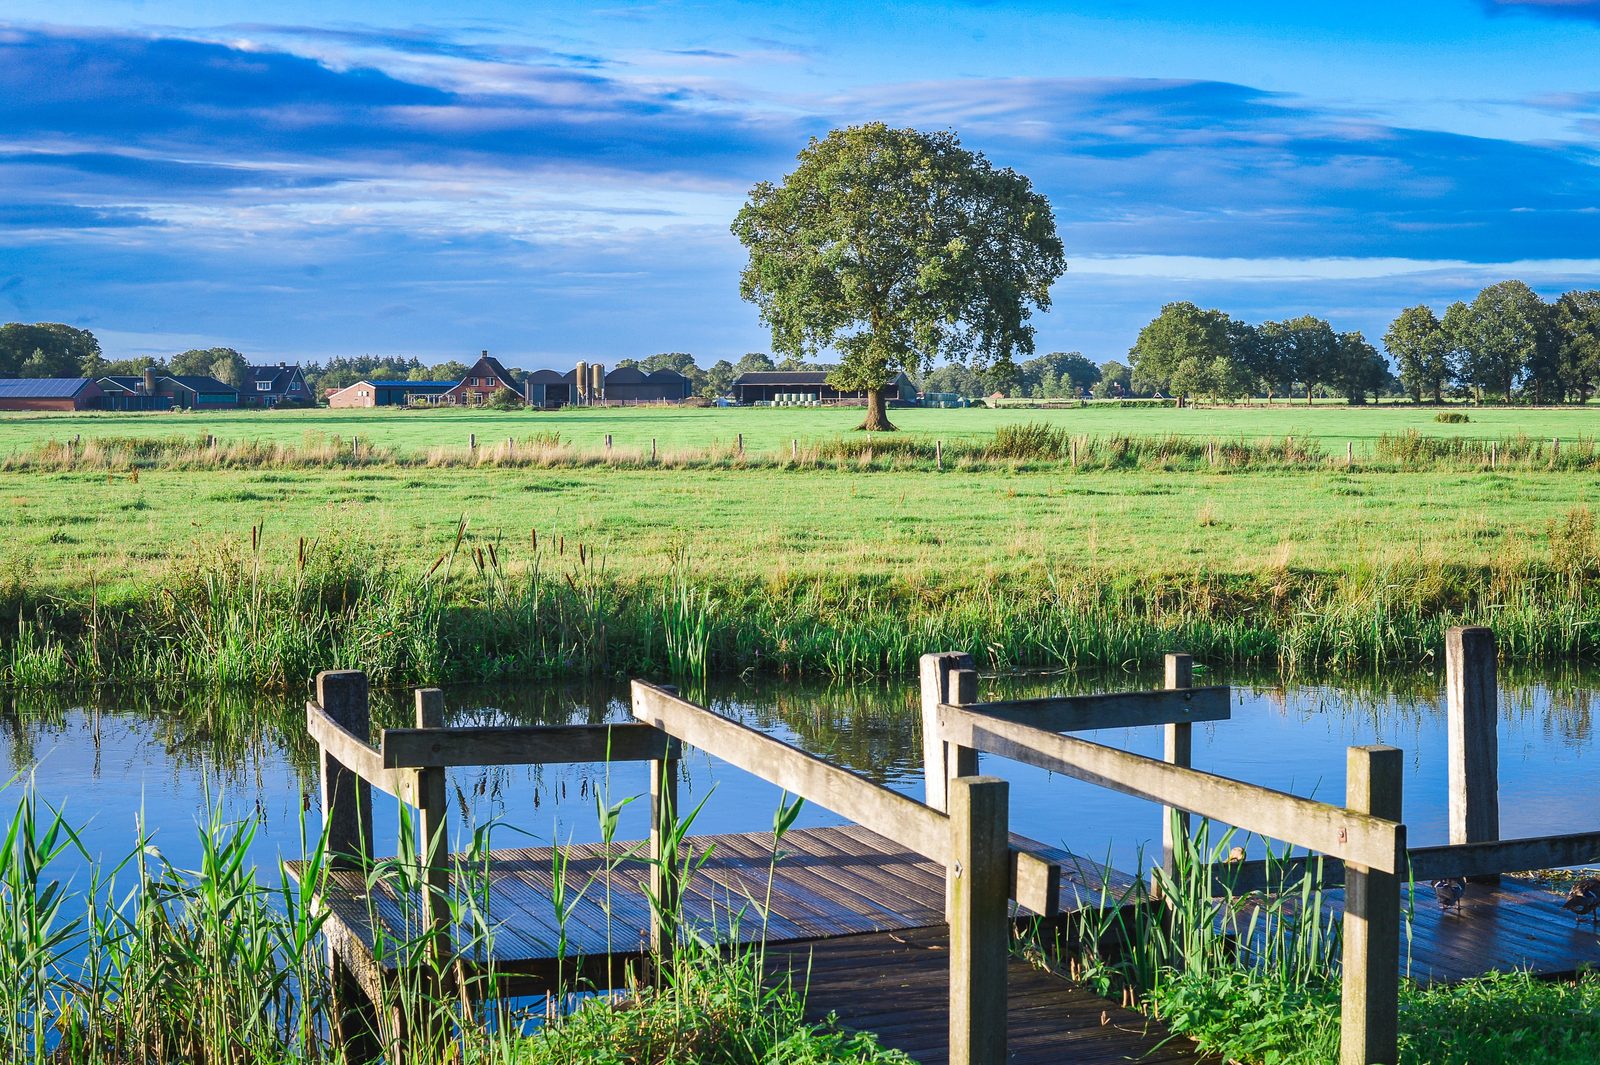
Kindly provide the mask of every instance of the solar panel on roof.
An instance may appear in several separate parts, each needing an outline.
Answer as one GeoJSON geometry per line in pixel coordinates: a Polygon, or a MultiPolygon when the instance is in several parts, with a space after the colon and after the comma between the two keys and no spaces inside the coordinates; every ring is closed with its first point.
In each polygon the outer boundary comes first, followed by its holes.
{"type": "Polygon", "coordinates": [[[72,398],[90,382],[85,378],[26,378],[24,379],[0,379],[0,397],[11,398],[72,398]]]}

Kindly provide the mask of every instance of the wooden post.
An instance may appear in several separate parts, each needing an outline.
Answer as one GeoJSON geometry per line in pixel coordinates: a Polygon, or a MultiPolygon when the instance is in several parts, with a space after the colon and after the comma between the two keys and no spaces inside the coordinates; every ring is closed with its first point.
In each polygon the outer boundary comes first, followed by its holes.
{"type": "Polygon", "coordinates": [[[938,705],[947,701],[950,690],[950,675],[954,670],[972,669],[973,661],[969,654],[957,652],[923,654],[919,660],[925,784],[925,803],[938,810],[945,811],[948,773],[945,745],[939,731],[938,705]]]}
{"type": "Polygon", "coordinates": [[[736,434],[736,446],[738,455],[742,457],[744,453],[743,434],[741,433],[736,434]]]}
{"type": "Polygon", "coordinates": [[[936,470],[942,470],[942,440],[936,440],[936,448],[935,452],[936,466],[936,470]]]}
{"type": "Polygon", "coordinates": [[[651,463],[655,464],[657,460],[657,438],[651,438],[651,463]]]}
{"type": "MultiPolygon", "coordinates": [[[[1449,791],[1449,840],[1452,845],[1499,840],[1496,641],[1491,629],[1484,627],[1453,627],[1446,634],[1446,667],[1449,791]]],[[[1499,876],[1487,876],[1473,880],[1498,884],[1499,876]]]]}
{"type": "MultiPolygon", "coordinates": [[[[948,805],[951,781],[960,778],[970,778],[978,776],[978,753],[975,749],[955,744],[946,744],[944,750],[947,779],[945,792],[948,805]]],[[[956,668],[947,673],[947,687],[944,702],[959,705],[965,705],[977,702],[977,672],[969,668],[956,668]]],[[[946,877],[946,918],[948,923],[954,923],[957,911],[953,879],[946,877]]]]}
{"type": "Polygon", "coordinates": [[[946,872],[953,904],[950,924],[949,1065],[1003,1065],[1007,1059],[1007,967],[1010,933],[1008,910],[1008,783],[998,778],[963,777],[949,784],[951,860],[946,872]]]}
{"type": "MultiPolygon", "coordinates": [[[[372,831],[371,787],[324,748],[321,752],[321,796],[330,867],[344,869],[363,868],[370,863],[372,831]]],[[[323,671],[316,678],[317,703],[338,724],[364,741],[370,737],[369,687],[366,673],[359,671],[323,671]]]]}
{"type": "Polygon", "coordinates": [[[476,450],[476,438],[475,433],[469,433],[469,452],[472,452],[476,450]]]}
{"type": "Polygon", "coordinates": [[[798,442],[797,438],[792,438],[791,443],[791,459],[797,462],[799,457],[798,450],[798,442]]]}
{"type": "Polygon", "coordinates": [[[612,450],[612,434],[608,433],[604,435],[604,449],[608,458],[612,450]]]}
{"type": "Polygon", "coordinates": [[[352,440],[352,458],[358,458],[359,456],[360,447],[359,436],[357,435],[353,435],[352,440]]]}
{"type": "MultiPolygon", "coordinates": [[[[666,853],[665,836],[675,828],[676,820],[679,758],[669,753],[667,758],[649,761],[650,783],[649,887],[657,902],[651,911],[649,932],[651,948],[659,961],[669,960],[676,942],[676,918],[678,911],[678,882],[676,870],[664,864],[671,858],[666,853]]],[[[677,688],[663,685],[663,689],[675,695],[677,688]]]]}
{"type": "MultiPolygon", "coordinates": [[[[1164,806],[1162,810],[1162,867],[1169,879],[1176,874],[1177,864],[1178,830],[1186,840],[1190,830],[1189,813],[1164,806]]],[[[1185,722],[1163,725],[1164,761],[1189,768],[1192,761],[1192,724],[1185,722]]],[[[1170,653],[1165,656],[1165,688],[1170,689],[1187,689],[1192,687],[1193,663],[1190,654],[1170,653]]]]}
{"type": "MultiPolygon", "coordinates": [[[[329,869],[364,869],[370,861],[372,832],[371,787],[324,749],[320,753],[321,796],[329,869]]],[[[328,960],[334,1003],[330,1024],[335,1045],[344,1049],[347,1059],[355,1063],[374,1060],[378,1057],[376,1004],[369,1000],[352,972],[329,943],[328,960]]],[[[359,671],[323,671],[316,678],[316,703],[337,723],[365,741],[370,735],[369,689],[367,675],[359,671]]]]}
{"type": "Polygon", "coordinates": [[[1078,464],[1078,445],[1075,437],[1069,441],[1070,460],[1072,468],[1076,468],[1078,464]]]}
{"type": "MultiPolygon", "coordinates": [[[[1394,1065],[1397,1059],[1398,992],[1400,955],[1400,888],[1397,876],[1346,862],[1343,940],[1340,1065],[1394,1065]]],[[[1402,750],[1387,746],[1349,747],[1347,754],[1347,809],[1398,822],[1402,819],[1402,750]]]]}
{"type": "Polygon", "coordinates": [[[1551,463],[1553,469],[1556,465],[1559,457],[1559,438],[1552,438],[1551,463]]]}
{"type": "Polygon", "coordinates": [[[1491,469],[1496,468],[1497,456],[1497,441],[1490,441],[1489,461],[1491,469]]]}
{"type": "Polygon", "coordinates": [[[1353,466],[1354,459],[1353,452],[1353,442],[1347,440],[1347,466],[1353,466]]]}
{"type": "MultiPolygon", "coordinates": [[[[450,862],[446,768],[436,767],[416,770],[415,799],[419,813],[418,828],[418,843],[429,922],[430,952],[436,964],[436,970],[442,972],[450,957],[450,862]]],[[[421,689],[415,692],[415,722],[418,729],[444,728],[444,695],[440,689],[421,689]]]]}

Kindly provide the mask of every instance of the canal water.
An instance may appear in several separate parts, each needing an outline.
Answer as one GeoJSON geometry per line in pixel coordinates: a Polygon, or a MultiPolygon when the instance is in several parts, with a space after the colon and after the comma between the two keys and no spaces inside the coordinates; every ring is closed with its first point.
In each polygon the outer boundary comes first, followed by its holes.
{"type": "MultiPolygon", "coordinates": [[[[320,824],[313,747],[304,733],[303,697],[238,698],[193,693],[178,699],[109,690],[84,699],[11,694],[0,705],[0,770],[12,781],[0,797],[8,817],[27,787],[79,827],[86,852],[110,864],[128,854],[140,822],[167,860],[191,869],[199,856],[198,827],[216,807],[226,819],[256,821],[255,858],[263,876],[274,876],[278,859],[300,856],[303,830],[315,834],[320,824]]],[[[1378,682],[1368,679],[1321,685],[1284,684],[1271,677],[1208,675],[1196,683],[1233,683],[1232,719],[1195,726],[1194,763],[1199,768],[1309,797],[1342,803],[1346,746],[1382,742],[1405,750],[1405,817],[1412,846],[1446,842],[1446,741],[1442,694],[1436,676],[1421,674],[1378,682]]],[[[906,794],[921,796],[921,744],[915,679],[853,686],[724,681],[691,695],[715,709],[906,794]]],[[[1506,837],[1592,830],[1597,766],[1593,720],[1600,675],[1574,673],[1506,681],[1500,695],[1501,831],[1506,837]]],[[[452,770],[453,840],[486,827],[496,846],[535,846],[598,839],[596,802],[623,803],[619,838],[641,838],[647,830],[646,768],[641,764],[452,770]]],[[[982,770],[1012,780],[1012,828],[1039,840],[1133,872],[1160,843],[1160,814],[1152,804],[985,755],[982,770]]],[[[605,722],[629,720],[626,685],[451,688],[445,696],[450,724],[605,722]]],[[[698,809],[694,833],[768,830],[782,797],[775,787],[691,750],[685,754],[681,809],[698,809]]],[[[980,699],[1160,686],[1156,674],[1120,673],[1108,676],[1052,675],[985,677],[980,699]]],[[[1127,750],[1159,755],[1159,729],[1107,729],[1087,736],[1127,750]]],[[[406,725],[408,694],[375,692],[375,720],[406,725]]],[[[379,846],[395,839],[397,805],[380,795],[375,810],[379,846]]],[[[802,826],[840,823],[829,811],[808,806],[797,823],[802,826]]]]}

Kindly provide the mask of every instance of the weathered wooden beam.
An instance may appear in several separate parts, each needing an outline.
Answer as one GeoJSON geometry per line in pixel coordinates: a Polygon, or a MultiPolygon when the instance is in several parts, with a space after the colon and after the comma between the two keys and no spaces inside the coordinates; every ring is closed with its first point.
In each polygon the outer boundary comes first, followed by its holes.
{"type": "MultiPolygon", "coordinates": [[[[429,917],[429,954],[434,966],[434,976],[441,975],[450,956],[451,899],[450,884],[451,873],[448,820],[447,771],[442,766],[415,770],[415,804],[418,810],[418,849],[429,917]]],[[[445,713],[443,692],[438,689],[421,689],[415,692],[415,722],[419,730],[443,730],[445,713]]]]}
{"type": "MultiPolygon", "coordinates": [[[[1345,905],[1343,928],[1340,1065],[1393,1065],[1397,1061],[1400,912],[1399,885],[1397,876],[1351,861],[1346,864],[1345,905]]],[[[1349,747],[1347,754],[1347,805],[1354,810],[1395,822],[1402,820],[1403,752],[1389,746],[1349,747]]]]}
{"type": "MultiPolygon", "coordinates": [[[[676,739],[671,739],[666,756],[649,762],[651,823],[648,843],[649,867],[648,887],[652,897],[649,932],[652,951],[659,961],[670,961],[677,944],[681,858],[675,845],[678,810],[678,793],[677,788],[681,746],[676,739]]],[[[663,686],[661,690],[671,694],[678,693],[675,687],[663,686]]]]}
{"type": "MultiPolygon", "coordinates": [[[[330,758],[363,783],[409,803],[415,804],[414,774],[407,770],[392,770],[383,767],[381,755],[355,732],[343,726],[316,702],[308,702],[306,708],[306,724],[308,733],[321,749],[325,765],[330,758]]],[[[325,770],[323,783],[326,790],[327,774],[325,770]]],[[[362,802],[370,804],[370,794],[362,802]]],[[[370,808],[366,817],[370,828],[370,808]]]]}
{"type": "Polygon", "coordinates": [[[1313,850],[1361,862],[1386,873],[1404,872],[1404,827],[1387,820],[1218,775],[1196,771],[1074,737],[1064,736],[1016,723],[993,720],[972,709],[946,705],[939,708],[945,740],[1035,766],[1313,850]]]}
{"type": "Polygon", "coordinates": [[[1051,732],[1071,732],[1110,728],[1135,727],[1227,720],[1231,715],[1231,690],[1227,685],[1179,690],[1151,690],[1098,695],[1066,696],[978,703],[968,707],[998,719],[1026,724],[1051,732]]]}
{"type": "Polygon", "coordinates": [[[1413,849],[1410,853],[1412,875],[1418,881],[1457,877],[1472,877],[1600,863],[1600,831],[1551,836],[1535,837],[1413,849]]]}
{"type": "Polygon", "coordinates": [[[1004,1065],[1007,1059],[1007,967],[1011,928],[1007,910],[1008,783],[996,778],[966,776],[949,780],[949,848],[952,858],[946,870],[950,888],[949,1065],[1004,1065]]]}
{"type": "Polygon", "coordinates": [[[1498,705],[1496,647],[1494,633],[1486,627],[1453,627],[1446,634],[1447,742],[1449,774],[1449,839],[1451,844],[1476,844],[1499,838],[1498,769],[1498,705]]]}
{"type": "Polygon", "coordinates": [[[1298,891],[1302,880],[1309,877],[1321,888],[1334,888],[1344,884],[1345,866],[1341,859],[1322,855],[1312,855],[1275,859],[1216,863],[1211,866],[1212,895],[1216,896],[1225,894],[1240,895],[1252,892],[1288,893],[1298,891]]]}
{"type": "MultiPolygon", "coordinates": [[[[794,795],[834,812],[925,857],[949,865],[948,817],[942,812],[858,776],[755,729],[712,712],[644,681],[632,681],[633,716],[738,768],[748,771],[794,795]]],[[[1039,895],[1040,890],[1053,882],[1059,888],[1059,870],[1049,871],[1054,863],[1025,851],[1016,851],[1011,863],[1014,874],[1011,898],[1039,915],[1050,916],[1059,912],[1059,895],[1039,895]]]]}
{"type": "Polygon", "coordinates": [[[658,760],[669,757],[672,739],[649,725],[625,722],[605,725],[494,726],[427,729],[386,729],[380,736],[381,765],[387,768],[441,768],[455,766],[474,766],[658,760]]]}

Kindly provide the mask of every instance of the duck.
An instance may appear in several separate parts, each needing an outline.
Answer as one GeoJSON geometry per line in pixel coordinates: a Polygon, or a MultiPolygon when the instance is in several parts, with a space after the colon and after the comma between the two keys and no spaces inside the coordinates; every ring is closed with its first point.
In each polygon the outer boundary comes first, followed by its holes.
{"type": "Polygon", "coordinates": [[[1575,917],[1580,919],[1588,915],[1594,923],[1600,924],[1600,878],[1584,878],[1574,883],[1570,889],[1562,908],[1573,913],[1575,917]]]}
{"type": "Polygon", "coordinates": [[[1242,864],[1246,859],[1246,852],[1244,847],[1240,846],[1233,846],[1230,850],[1225,863],[1232,864],[1242,864]]]}
{"type": "Polygon", "coordinates": [[[1462,902],[1466,889],[1466,882],[1462,877],[1438,879],[1431,882],[1436,895],[1438,903],[1442,911],[1449,911],[1453,906],[1460,915],[1462,902]]]}

